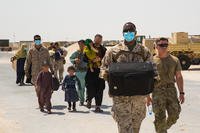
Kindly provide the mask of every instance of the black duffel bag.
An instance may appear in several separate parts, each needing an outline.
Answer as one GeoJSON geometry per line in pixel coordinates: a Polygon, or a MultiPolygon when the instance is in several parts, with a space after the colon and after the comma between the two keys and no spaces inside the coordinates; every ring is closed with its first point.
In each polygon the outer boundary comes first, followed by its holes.
{"type": "Polygon", "coordinates": [[[154,73],[153,64],[150,62],[143,62],[139,63],[112,63],[109,67],[108,84],[109,82],[109,94],[113,96],[127,96],[142,95],[146,95],[152,92],[153,91],[154,77],[154,73]]]}

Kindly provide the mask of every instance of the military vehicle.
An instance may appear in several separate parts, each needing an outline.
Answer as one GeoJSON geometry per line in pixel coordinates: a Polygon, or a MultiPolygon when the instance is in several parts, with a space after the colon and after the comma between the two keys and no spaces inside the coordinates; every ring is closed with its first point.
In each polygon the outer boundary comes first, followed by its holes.
{"type": "Polygon", "coordinates": [[[0,51],[12,51],[12,49],[9,45],[9,39],[0,39],[0,51]]]}
{"type": "MultiPolygon", "coordinates": [[[[169,52],[173,55],[179,58],[183,70],[188,70],[191,65],[199,65],[200,63],[200,35],[188,35],[188,33],[186,32],[175,32],[171,34],[173,35],[171,36],[173,37],[169,38],[169,52]]],[[[155,42],[156,38],[147,38],[143,40],[144,45],[149,48],[153,56],[156,52],[154,46],[155,48],[155,42]]]]}

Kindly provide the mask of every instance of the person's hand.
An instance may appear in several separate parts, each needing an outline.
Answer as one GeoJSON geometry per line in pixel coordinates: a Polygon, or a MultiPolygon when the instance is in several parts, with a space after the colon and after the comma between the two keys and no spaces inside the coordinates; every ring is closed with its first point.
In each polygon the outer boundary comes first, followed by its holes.
{"type": "Polygon", "coordinates": [[[152,98],[149,96],[146,97],[146,102],[147,106],[151,105],[152,103],[152,98]]]}
{"type": "Polygon", "coordinates": [[[15,61],[13,60],[17,60],[16,59],[15,55],[14,57],[11,57],[10,61],[13,62],[15,61]]]}
{"type": "Polygon", "coordinates": [[[104,73],[103,76],[103,78],[106,82],[108,79],[108,73],[104,73]]]}
{"type": "Polygon", "coordinates": [[[185,98],[184,94],[180,94],[179,98],[179,102],[182,104],[185,102],[185,98]]]}
{"type": "Polygon", "coordinates": [[[28,79],[32,78],[31,77],[29,73],[25,73],[25,75],[27,78],[28,79]]]}
{"type": "Polygon", "coordinates": [[[35,85],[36,91],[39,92],[41,88],[40,85],[35,85]]]}
{"type": "Polygon", "coordinates": [[[102,78],[106,81],[108,80],[108,73],[107,72],[103,72],[102,74],[102,78]]]}
{"type": "Polygon", "coordinates": [[[99,78],[104,79],[106,81],[108,81],[108,72],[104,70],[101,70],[99,76],[99,78]]]}
{"type": "Polygon", "coordinates": [[[93,62],[97,62],[101,61],[100,57],[96,57],[93,61],[93,62]]]}

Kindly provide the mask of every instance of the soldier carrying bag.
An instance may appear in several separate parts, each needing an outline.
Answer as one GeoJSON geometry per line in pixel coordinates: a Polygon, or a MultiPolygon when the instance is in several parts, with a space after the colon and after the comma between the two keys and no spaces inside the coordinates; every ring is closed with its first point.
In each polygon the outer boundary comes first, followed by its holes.
{"type": "MultiPolygon", "coordinates": [[[[153,64],[150,62],[141,62],[135,63],[137,62],[131,63],[120,63],[114,62],[116,63],[112,63],[109,67],[108,79],[109,89],[109,94],[113,96],[127,96],[142,95],[146,95],[152,92],[153,91],[154,77],[154,73],[153,64]]],[[[133,54],[137,54],[138,53],[134,53],[130,52],[133,54]]]]}

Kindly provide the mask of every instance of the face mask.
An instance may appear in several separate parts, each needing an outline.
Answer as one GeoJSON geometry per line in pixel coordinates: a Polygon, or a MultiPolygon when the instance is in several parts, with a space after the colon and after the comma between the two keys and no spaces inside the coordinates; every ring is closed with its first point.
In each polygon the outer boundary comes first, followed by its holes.
{"type": "Polygon", "coordinates": [[[34,43],[35,41],[35,45],[41,45],[41,40],[35,40],[34,43]]]}
{"type": "Polygon", "coordinates": [[[133,41],[135,37],[135,33],[133,32],[124,32],[123,37],[124,35],[124,39],[128,42],[129,42],[133,41]]]}

